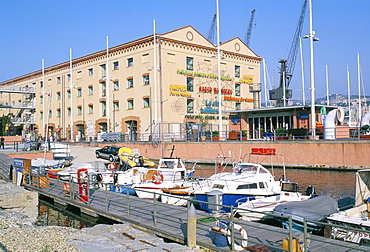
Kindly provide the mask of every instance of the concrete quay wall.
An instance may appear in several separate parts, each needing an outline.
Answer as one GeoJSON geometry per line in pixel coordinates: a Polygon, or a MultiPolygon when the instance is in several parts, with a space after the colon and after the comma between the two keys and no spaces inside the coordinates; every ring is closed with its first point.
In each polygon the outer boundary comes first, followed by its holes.
{"type": "Polygon", "coordinates": [[[275,148],[278,155],[272,158],[261,156],[252,155],[250,160],[254,162],[259,162],[266,164],[282,165],[284,163],[288,167],[314,168],[343,169],[357,170],[361,169],[370,168],[370,141],[366,140],[360,141],[327,141],[323,140],[317,141],[306,141],[242,141],[196,142],[167,142],[163,145],[155,146],[151,143],[135,142],[137,143],[105,143],[93,144],[98,147],[112,144],[133,149],[139,149],[142,156],[155,159],[159,159],[163,150],[164,156],[169,156],[173,147],[175,148],[173,156],[182,158],[187,161],[215,162],[218,156],[231,156],[237,161],[244,157],[244,161],[248,161],[250,157],[244,155],[251,153],[251,148],[275,148]],[[284,161],[281,157],[284,156],[284,161]]]}

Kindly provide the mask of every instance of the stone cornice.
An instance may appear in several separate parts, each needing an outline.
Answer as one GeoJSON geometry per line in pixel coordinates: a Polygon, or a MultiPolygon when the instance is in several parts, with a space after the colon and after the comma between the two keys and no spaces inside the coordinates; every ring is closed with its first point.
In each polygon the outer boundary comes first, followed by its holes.
{"type": "MultiPolygon", "coordinates": [[[[169,38],[156,33],[157,40],[164,46],[178,47],[187,50],[194,51],[211,55],[215,55],[217,52],[217,47],[209,47],[169,38]]],[[[109,48],[109,57],[115,56],[133,51],[141,48],[148,47],[153,45],[153,35],[151,35],[146,37],[123,44],[109,48]]],[[[97,52],[77,58],[72,60],[72,66],[77,67],[106,59],[106,50],[102,50],[97,52]]],[[[5,81],[0,83],[0,85],[14,85],[20,82],[27,81],[35,81],[35,79],[43,77],[41,68],[40,70],[5,81]]],[[[259,57],[255,57],[228,51],[222,50],[223,56],[228,58],[242,60],[249,62],[258,64],[263,60],[259,57]]],[[[44,69],[45,75],[68,71],[71,63],[68,61],[44,69]]]]}

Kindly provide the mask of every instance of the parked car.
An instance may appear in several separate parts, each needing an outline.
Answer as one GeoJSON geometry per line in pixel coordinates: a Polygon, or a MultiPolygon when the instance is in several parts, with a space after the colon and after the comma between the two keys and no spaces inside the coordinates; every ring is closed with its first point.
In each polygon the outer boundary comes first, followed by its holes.
{"type": "Polygon", "coordinates": [[[119,149],[122,147],[112,146],[106,146],[100,149],[95,150],[96,158],[100,158],[110,160],[108,161],[113,162],[119,159],[118,155],[119,149]]]}

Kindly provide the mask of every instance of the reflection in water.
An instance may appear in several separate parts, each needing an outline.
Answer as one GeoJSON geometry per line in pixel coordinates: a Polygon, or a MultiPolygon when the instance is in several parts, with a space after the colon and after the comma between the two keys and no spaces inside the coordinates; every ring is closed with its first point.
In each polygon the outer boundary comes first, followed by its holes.
{"type": "MultiPolygon", "coordinates": [[[[317,194],[326,194],[332,197],[337,200],[343,198],[348,197],[355,198],[355,177],[356,171],[333,171],[313,170],[291,169],[286,169],[286,174],[287,178],[295,182],[299,182],[299,187],[301,192],[305,191],[307,187],[311,185],[315,187],[317,194]]],[[[275,169],[274,170],[276,178],[283,173],[282,169],[275,169]]]]}
{"type": "Polygon", "coordinates": [[[71,227],[79,229],[86,227],[91,227],[95,225],[94,221],[86,219],[86,221],[82,218],[75,216],[67,211],[49,206],[47,202],[40,200],[39,203],[39,215],[37,220],[36,225],[43,226],[60,226],[71,227]]]}

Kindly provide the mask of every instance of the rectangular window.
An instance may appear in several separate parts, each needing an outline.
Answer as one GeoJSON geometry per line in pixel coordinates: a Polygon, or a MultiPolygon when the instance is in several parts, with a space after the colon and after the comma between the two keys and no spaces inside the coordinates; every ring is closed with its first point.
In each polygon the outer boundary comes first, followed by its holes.
{"type": "Polygon", "coordinates": [[[187,91],[189,92],[193,92],[193,78],[187,77],[187,91]]]}
{"type": "Polygon", "coordinates": [[[239,79],[240,75],[240,66],[235,65],[235,77],[238,77],[239,79]]]}
{"type": "Polygon", "coordinates": [[[106,115],[106,103],[104,100],[102,103],[101,101],[102,109],[102,117],[105,117],[106,115]]]}
{"type": "Polygon", "coordinates": [[[120,102],[116,101],[113,103],[114,107],[113,105],[114,109],[113,107],[114,111],[118,111],[119,109],[119,103],[120,102]]]}
{"type": "Polygon", "coordinates": [[[101,84],[102,90],[102,97],[106,97],[106,82],[102,82],[101,84]]]}
{"type": "Polygon", "coordinates": [[[40,104],[43,104],[44,100],[44,97],[42,96],[40,96],[40,104]]]}
{"type": "Polygon", "coordinates": [[[150,107],[150,100],[147,96],[147,98],[143,98],[143,107],[146,108],[150,107]]]}
{"type": "Polygon", "coordinates": [[[61,82],[61,77],[57,77],[57,84],[60,84],[61,82]]]}
{"type": "Polygon", "coordinates": [[[192,99],[187,99],[187,113],[194,113],[194,100],[192,99]]]}
{"type": "Polygon", "coordinates": [[[71,108],[67,108],[67,115],[70,116],[71,116],[71,108]]]}
{"type": "Polygon", "coordinates": [[[101,71],[101,77],[105,77],[106,75],[106,65],[104,64],[102,65],[100,65],[101,71]]]}
{"type": "Polygon", "coordinates": [[[59,108],[57,111],[57,116],[58,118],[61,117],[61,110],[59,108]]]}
{"type": "Polygon", "coordinates": [[[78,115],[82,115],[82,107],[78,107],[77,109],[77,113],[78,115]]]}
{"type": "Polygon", "coordinates": [[[128,81],[128,88],[133,88],[134,87],[134,83],[133,78],[129,78],[128,81]]]}
{"type": "Polygon", "coordinates": [[[192,71],[193,71],[193,58],[191,57],[186,57],[186,69],[192,71]]]}
{"type": "Polygon", "coordinates": [[[77,91],[77,97],[81,97],[82,95],[82,88],[78,88],[77,91]]]}
{"type": "Polygon", "coordinates": [[[127,58],[127,66],[129,67],[133,66],[133,58],[129,58],[128,60],[127,58]]]}
{"type": "Polygon", "coordinates": [[[71,97],[71,90],[67,90],[67,98],[70,99],[71,97]]]}
{"type": "Polygon", "coordinates": [[[113,62],[113,70],[119,70],[119,62],[117,61],[115,62],[113,62]]]}
{"type": "Polygon", "coordinates": [[[134,100],[132,99],[130,100],[128,100],[128,106],[127,104],[128,108],[127,106],[128,110],[130,110],[134,109],[134,100]]]}
{"type": "Polygon", "coordinates": [[[71,77],[70,74],[67,74],[67,81],[70,81],[71,77]]]}
{"type": "Polygon", "coordinates": [[[43,112],[40,112],[40,119],[43,119],[43,112]]]}
{"type": "Polygon", "coordinates": [[[236,110],[240,110],[241,108],[241,103],[235,103],[235,108],[236,110]]]}
{"type": "Polygon", "coordinates": [[[114,90],[119,90],[119,81],[114,81],[113,84],[114,86],[114,90]]]}
{"type": "Polygon", "coordinates": [[[149,79],[149,75],[144,75],[143,78],[143,85],[149,85],[150,84],[149,79]]]}
{"type": "Polygon", "coordinates": [[[88,105],[88,112],[89,114],[93,114],[93,105],[88,105]]]}
{"type": "Polygon", "coordinates": [[[88,74],[89,76],[93,76],[93,68],[89,68],[91,69],[88,69],[88,74]]]}
{"type": "Polygon", "coordinates": [[[235,84],[235,96],[240,96],[241,95],[240,90],[241,92],[240,88],[241,90],[241,85],[239,84],[235,84]]]}
{"type": "Polygon", "coordinates": [[[50,109],[49,114],[49,118],[52,118],[52,111],[50,109]]]}
{"type": "Polygon", "coordinates": [[[61,93],[59,91],[57,94],[57,100],[61,100],[61,93]]]}
{"type": "Polygon", "coordinates": [[[43,85],[43,81],[40,81],[40,86],[42,89],[43,85]]]}
{"type": "Polygon", "coordinates": [[[88,88],[89,95],[93,95],[93,86],[91,86],[89,87],[88,88]]]}

